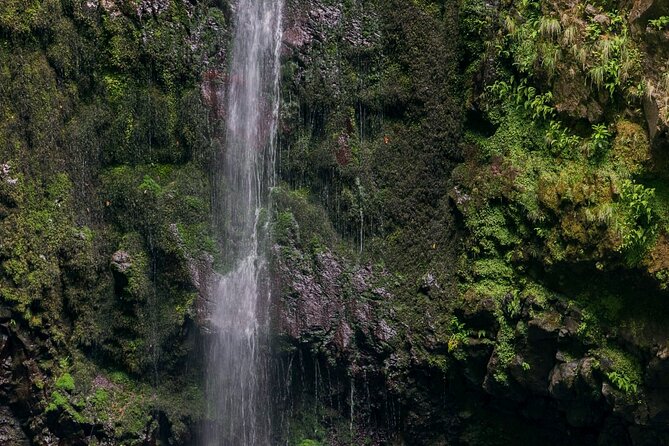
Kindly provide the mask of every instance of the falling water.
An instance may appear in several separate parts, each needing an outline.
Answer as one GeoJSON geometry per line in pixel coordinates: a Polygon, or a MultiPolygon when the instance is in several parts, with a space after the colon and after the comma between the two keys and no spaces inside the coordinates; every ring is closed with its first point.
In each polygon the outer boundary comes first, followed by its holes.
{"type": "Polygon", "coordinates": [[[207,446],[266,446],[270,444],[270,420],[265,347],[269,290],[265,255],[262,242],[266,227],[263,209],[267,209],[269,189],[274,181],[275,140],[278,111],[278,79],[282,0],[237,0],[234,11],[236,17],[232,59],[227,94],[226,149],[224,162],[225,202],[222,207],[226,224],[226,257],[233,270],[220,279],[214,288],[211,313],[212,339],[209,351],[207,378],[208,411],[212,421],[204,429],[203,444],[207,446]]]}

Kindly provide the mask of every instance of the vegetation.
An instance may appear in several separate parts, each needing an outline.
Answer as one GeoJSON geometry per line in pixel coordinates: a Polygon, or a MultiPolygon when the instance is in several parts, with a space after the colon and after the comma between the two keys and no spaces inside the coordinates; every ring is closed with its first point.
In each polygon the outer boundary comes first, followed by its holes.
{"type": "Polygon", "coordinates": [[[158,412],[169,413],[173,441],[188,441],[187,417],[197,412],[197,399],[201,399],[193,371],[183,372],[186,359],[191,353],[197,293],[188,266],[219,252],[211,226],[209,165],[213,151],[209,110],[200,90],[206,64],[219,58],[227,44],[225,14],[210,1],[190,9],[180,2],[165,2],[155,14],[126,2],[74,2],[57,0],[9,1],[0,4],[0,238],[0,303],[3,321],[11,320],[11,337],[30,340],[28,369],[18,359],[10,371],[7,398],[14,400],[23,387],[36,389],[30,397],[19,396],[29,436],[62,437],[85,431],[86,436],[74,441],[134,444],[146,433],[159,427],[158,412]],[[125,385],[92,386],[96,372],[104,377],[110,363],[128,376],[125,385]],[[164,391],[165,398],[154,398],[156,380],[178,389],[182,378],[190,381],[187,392],[164,391]],[[191,409],[167,400],[170,393],[190,400],[191,409]],[[128,264],[114,266],[116,252],[122,252],[128,264]],[[77,358],[65,366],[52,358],[77,358]],[[89,372],[80,377],[82,363],[89,372]]]}
{"type": "MultiPolygon", "coordinates": [[[[665,411],[655,378],[662,369],[669,282],[669,200],[667,146],[667,16],[635,18],[623,3],[605,0],[568,2],[525,0],[513,2],[403,0],[365,1],[291,1],[282,55],[280,146],[272,205],[262,213],[271,231],[275,329],[281,385],[286,443],[295,446],[408,442],[419,444],[530,444],[548,423],[582,444],[609,443],[609,424],[619,424],[649,444],[661,444],[654,431],[665,411]]],[[[0,325],[4,329],[0,357],[11,369],[2,391],[29,436],[89,444],[191,444],[204,414],[201,368],[202,296],[207,273],[232,267],[223,263],[219,199],[225,187],[217,176],[225,119],[220,102],[226,83],[240,81],[225,75],[232,8],[226,0],[139,2],[135,1],[5,0],[0,3],[0,325]]]]}
{"type": "Polygon", "coordinates": [[[659,31],[663,30],[669,26],[669,16],[663,16],[658,18],[649,20],[649,22],[648,22],[650,26],[655,28],[659,31]]]}

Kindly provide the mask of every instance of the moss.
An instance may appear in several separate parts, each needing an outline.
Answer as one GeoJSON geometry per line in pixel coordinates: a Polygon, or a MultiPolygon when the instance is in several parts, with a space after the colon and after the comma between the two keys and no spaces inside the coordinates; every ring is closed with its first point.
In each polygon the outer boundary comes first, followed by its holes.
{"type": "MultiPolygon", "coordinates": [[[[43,376],[56,376],[47,404],[55,415],[83,424],[104,420],[106,428],[128,407],[123,427],[115,428],[114,444],[127,444],[142,435],[154,409],[178,413],[171,422],[184,436],[185,420],[197,411],[195,379],[180,389],[174,384],[192,347],[189,336],[197,294],[186,263],[220,252],[210,226],[210,186],[207,170],[216,148],[212,141],[209,106],[201,96],[200,85],[204,72],[212,66],[224,66],[228,36],[224,12],[207,1],[190,8],[171,1],[161,13],[138,16],[138,9],[124,1],[93,8],[82,2],[47,0],[20,2],[9,0],[0,4],[0,163],[10,170],[0,178],[0,302],[10,310],[14,326],[36,341],[35,355],[76,357],[84,351],[97,361],[85,366],[102,374],[103,364],[113,363],[129,374],[125,387],[139,396],[117,396],[115,388],[90,388],[91,376],[81,377],[81,359],[70,368],[56,370],[48,363],[41,364],[43,376]],[[159,379],[179,390],[164,390],[164,394],[180,394],[191,406],[183,408],[165,396],[159,409],[149,405],[153,364],[161,371],[159,379]],[[126,248],[133,260],[125,273],[109,268],[113,253],[126,248]]],[[[32,410],[30,423],[42,423],[38,409],[32,410]]],[[[56,435],[63,435],[61,426],[49,426],[56,435]]],[[[48,392],[52,383],[45,379],[40,385],[48,392]]]]}
{"type": "Polygon", "coordinates": [[[52,392],[52,400],[47,406],[45,410],[47,412],[53,412],[69,404],[67,398],[57,391],[52,392]]]}
{"type": "Polygon", "coordinates": [[[600,366],[607,375],[614,385],[625,392],[634,394],[642,383],[642,368],[638,359],[627,353],[615,347],[607,346],[592,352],[599,361],[600,366]]]}
{"type": "Polygon", "coordinates": [[[325,405],[318,401],[309,400],[302,403],[306,406],[295,412],[296,416],[291,417],[288,426],[288,444],[292,446],[315,445],[327,444],[331,439],[335,438],[340,441],[350,441],[350,421],[325,405]]]}
{"type": "Polygon", "coordinates": [[[319,206],[311,202],[307,190],[289,190],[284,186],[274,190],[272,195],[278,212],[275,218],[273,233],[276,240],[283,244],[292,238],[299,243],[310,243],[315,246],[319,244],[330,247],[336,247],[338,242],[336,233],[327,216],[319,206]]]}
{"type": "Polygon", "coordinates": [[[61,14],[60,2],[56,0],[49,0],[45,1],[33,0],[26,2],[19,0],[9,0],[0,5],[0,28],[6,33],[12,33],[22,37],[29,37],[32,32],[38,32],[49,28],[53,19],[61,14]]]}
{"type": "Polygon", "coordinates": [[[97,410],[103,410],[107,406],[109,399],[109,393],[104,389],[96,389],[92,399],[94,405],[97,410]]]}
{"type": "Polygon", "coordinates": [[[74,378],[70,374],[66,372],[61,375],[56,381],[55,384],[56,388],[60,390],[64,390],[70,392],[74,390],[75,388],[74,378]]]}

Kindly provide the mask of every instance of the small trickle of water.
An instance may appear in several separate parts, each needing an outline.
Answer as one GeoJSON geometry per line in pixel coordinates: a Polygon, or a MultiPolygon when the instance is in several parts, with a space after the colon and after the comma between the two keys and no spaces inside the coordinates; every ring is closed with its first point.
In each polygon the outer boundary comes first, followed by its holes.
{"type": "Polygon", "coordinates": [[[228,264],[234,265],[232,270],[218,281],[214,289],[210,323],[213,333],[209,349],[207,376],[208,422],[203,433],[203,445],[208,446],[266,446],[270,444],[270,401],[267,385],[266,331],[269,290],[265,254],[261,241],[266,225],[260,223],[263,208],[268,207],[268,192],[274,181],[275,140],[278,111],[278,82],[282,0],[237,0],[235,7],[235,31],[227,97],[226,146],[224,171],[225,193],[224,214],[228,264]]]}

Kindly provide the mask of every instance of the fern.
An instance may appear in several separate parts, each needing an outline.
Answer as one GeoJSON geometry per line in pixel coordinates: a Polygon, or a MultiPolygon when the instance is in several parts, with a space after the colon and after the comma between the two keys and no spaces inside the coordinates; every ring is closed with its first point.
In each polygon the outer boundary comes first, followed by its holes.
{"type": "Polygon", "coordinates": [[[551,17],[542,16],[539,22],[539,31],[542,36],[549,38],[556,39],[560,34],[562,30],[561,24],[558,19],[551,17]]]}
{"type": "Polygon", "coordinates": [[[627,261],[630,265],[635,265],[640,262],[657,234],[658,228],[656,213],[653,207],[655,196],[655,190],[629,180],[625,180],[622,185],[620,197],[620,204],[623,218],[620,222],[619,230],[622,240],[621,249],[625,254],[627,261]]]}
{"type": "Polygon", "coordinates": [[[623,374],[616,371],[613,371],[606,374],[607,377],[615,387],[624,392],[631,395],[638,393],[638,387],[636,383],[632,382],[632,380],[628,377],[623,374]]]}
{"type": "Polygon", "coordinates": [[[578,29],[574,26],[569,26],[564,30],[563,37],[563,42],[565,46],[571,46],[577,41],[578,35],[578,29]]]}

